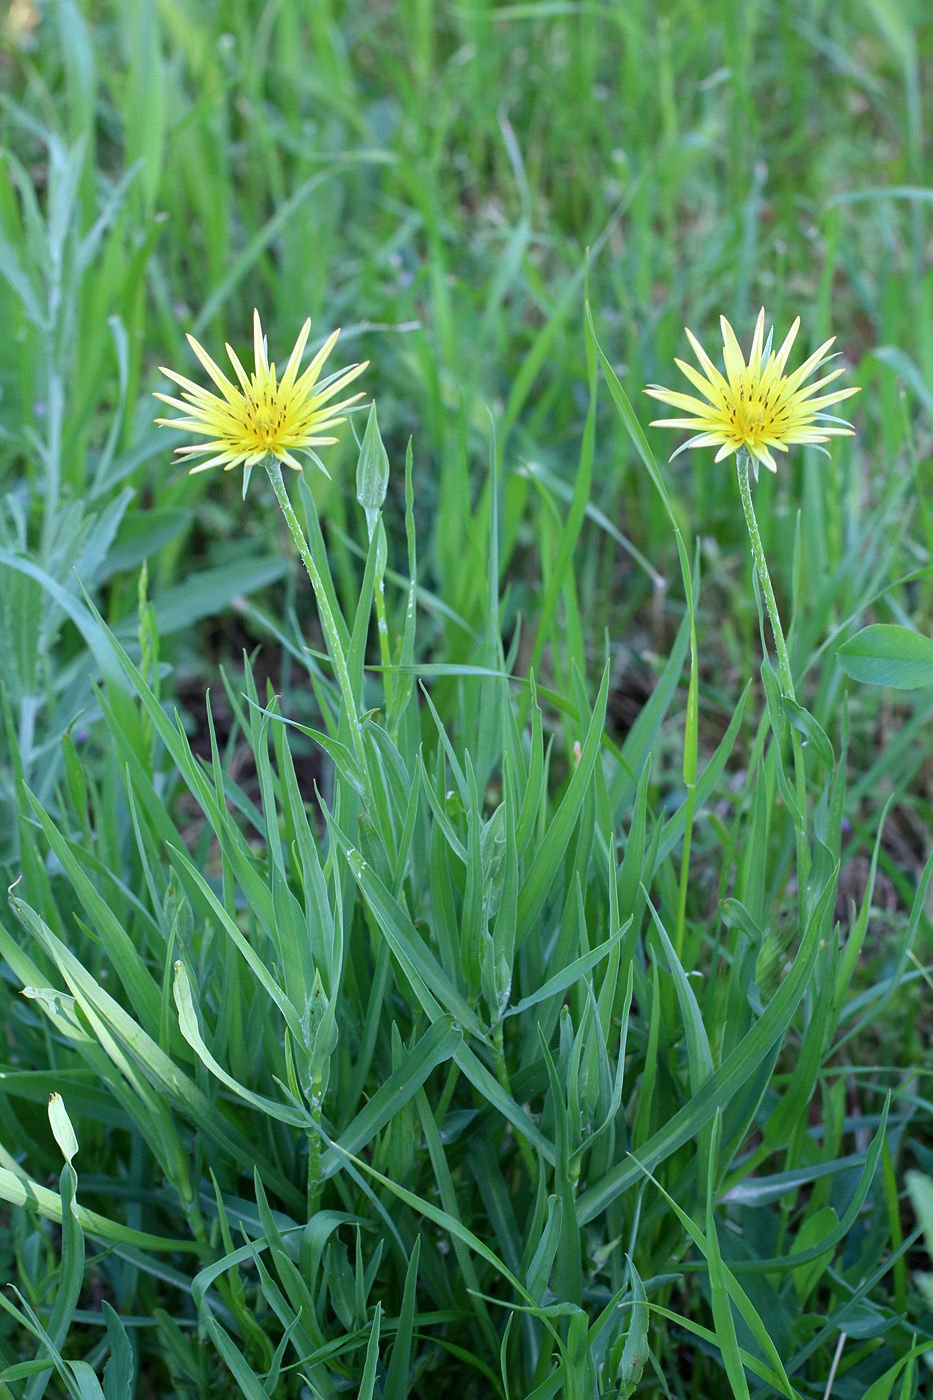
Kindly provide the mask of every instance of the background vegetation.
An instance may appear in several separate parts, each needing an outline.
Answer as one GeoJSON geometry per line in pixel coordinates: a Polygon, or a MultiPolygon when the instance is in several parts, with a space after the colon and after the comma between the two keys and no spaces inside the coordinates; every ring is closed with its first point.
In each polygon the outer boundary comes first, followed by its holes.
{"type": "MultiPolygon", "coordinates": [[[[933,1320],[921,1225],[932,1225],[929,1045],[930,695],[853,687],[834,661],[838,644],[867,619],[929,628],[933,337],[927,85],[933,38],[925,6],[903,3],[397,3],[12,0],[0,51],[0,617],[4,720],[0,765],[0,859],[12,902],[0,925],[0,1274],[0,1395],[510,1397],[909,1396],[926,1392],[933,1320]],[[293,493],[340,607],[366,729],[367,773],[353,766],[307,583],[262,478],[187,476],[170,462],[175,436],[152,425],[160,363],[193,373],[185,329],[211,349],[247,346],[254,305],[280,361],[310,314],[313,344],[339,323],[342,361],[366,358],[391,474],[374,530],[357,504],[354,432],[293,493]],[[755,498],[790,642],[807,743],[812,880],[799,889],[784,770],[787,716],[771,689],[732,470],[695,451],[662,468],[661,484],[612,374],[647,425],[646,382],[675,383],[685,323],[712,349],[722,311],[746,345],[762,302],[779,333],[800,313],[802,354],[833,333],[857,383],[856,439],[793,454],[755,498]],[[387,635],[371,622],[385,540],[387,635]]],[[[648,430],[659,458],[676,444],[648,430]]]]}

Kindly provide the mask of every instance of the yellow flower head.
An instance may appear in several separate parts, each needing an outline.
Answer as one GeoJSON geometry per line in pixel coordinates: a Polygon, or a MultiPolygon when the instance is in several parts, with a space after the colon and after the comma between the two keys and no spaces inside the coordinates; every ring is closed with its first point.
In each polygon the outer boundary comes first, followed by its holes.
{"type": "Polygon", "coordinates": [[[749,359],[745,361],[732,328],[724,317],[720,317],[726,378],[717,369],[690,330],[685,330],[703,373],[678,359],[674,362],[706,400],[651,384],[645,391],[648,395],[695,416],[654,421],[651,425],[701,430],[680,448],[719,446],[716,463],[744,446],[756,463],[777,471],[771,448],[786,452],[791,444],[820,444],[837,435],[853,435],[853,426],[820,410],[859,392],[855,386],[813,398],[815,394],[845,371],[840,367],[805,388],[802,383],[826,361],[835,336],[825,342],[791,374],[785,375],[785,366],[801,322],[798,316],[778,352],[771,350],[772,333],[764,345],[764,308],[758,316],[749,359]]]}
{"type": "Polygon", "coordinates": [[[185,460],[208,455],[208,460],[199,462],[190,469],[193,474],[222,464],[227,471],[242,464],[248,471],[267,457],[273,456],[299,472],[303,466],[291,453],[304,452],[322,467],[314,448],[338,442],[336,437],[319,435],[345,421],[340,412],[364,396],[361,391],[335,404],[330,401],[365,370],[369,362],[354,365],[318,384],[319,374],[340,333],[335,329],[299,378],[298,370],[312,322],[305,320],[280,381],[274,363],[270,365],[258,311],[254,311],[254,371],[248,375],[230,344],[225,345],[239,385],[232,383],[192,335],[186,336],[194,352],[221,393],[219,397],[169,368],[160,371],[182,388],[181,400],[160,394],[154,396],[187,415],[172,420],[156,419],[159,424],[188,430],[208,438],[206,442],[179,446],[175,452],[185,460]]]}

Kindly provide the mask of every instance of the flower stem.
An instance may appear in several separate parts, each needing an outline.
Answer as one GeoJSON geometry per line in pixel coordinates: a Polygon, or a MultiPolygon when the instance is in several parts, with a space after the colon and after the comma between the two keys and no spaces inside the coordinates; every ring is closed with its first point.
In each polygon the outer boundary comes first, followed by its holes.
{"type": "Polygon", "coordinates": [[[271,456],[265,459],[265,468],[292,537],[312,585],[327,649],[333,663],[340,688],[344,711],[349,727],[352,747],[365,785],[369,787],[367,759],[359,721],[357,704],[354,696],[347,663],[336,622],[322,578],[288,496],[278,460],[271,456]]]}
{"type": "MultiPolygon", "coordinates": [[[[787,646],[754,511],[749,476],[749,454],[747,448],[741,447],[736,452],[737,479],[748,531],[755,570],[763,593],[777,652],[779,679],[782,696],[797,704],[787,646]]],[[[795,820],[797,860],[798,896],[802,935],[807,912],[807,883],[810,871],[810,855],[807,839],[807,812],[806,779],[801,736],[799,730],[791,723],[790,730],[795,772],[796,813],[795,820]]]]}
{"type": "Polygon", "coordinates": [[[387,547],[384,526],[381,519],[378,524],[377,556],[375,590],[375,604],[380,655],[385,685],[386,707],[387,712],[391,712],[394,689],[394,680],[389,669],[391,658],[385,597],[384,581],[387,558],[387,547]]]}
{"type": "Polygon", "coordinates": [[[753,559],[764,596],[776,646],[782,692],[794,700],[795,693],[787,648],[776,601],[758,528],[752,500],[749,476],[749,456],[747,448],[740,447],[736,455],[738,484],[750,540],[753,559]]]}

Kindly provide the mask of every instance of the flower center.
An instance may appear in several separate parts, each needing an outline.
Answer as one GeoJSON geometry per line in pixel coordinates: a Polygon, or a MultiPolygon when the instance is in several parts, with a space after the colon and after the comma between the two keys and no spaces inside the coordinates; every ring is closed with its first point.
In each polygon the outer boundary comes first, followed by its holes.
{"type": "Polygon", "coordinates": [[[257,435],[267,441],[275,435],[277,424],[276,418],[269,405],[261,405],[254,417],[254,429],[257,435]]]}
{"type": "Polygon", "coordinates": [[[258,446],[269,449],[278,444],[285,415],[281,404],[276,401],[275,394],[264,393],[247,396],[245,419],[245,426],[254,438],[258,446]]]}
{"type": "Polygon", "coordinates": [[[750,402],[740,402],[736,416],[736,426],[742,435],[755,439],[760,435],[765,421],[765,412],[761,403],[756,401],[750,402]]]}

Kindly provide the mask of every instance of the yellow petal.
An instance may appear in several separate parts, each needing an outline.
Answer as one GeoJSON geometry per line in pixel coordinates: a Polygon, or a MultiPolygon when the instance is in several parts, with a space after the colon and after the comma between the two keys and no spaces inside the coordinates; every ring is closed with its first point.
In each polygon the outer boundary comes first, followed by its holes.
{"type": "Polygon", "coordinates": [[[229,343],[225,343],[225,349],[232,364],[244,394],[249,394],[251,386],[249,378],[239,358],[229,343]]]}
{"type": "Polygon", "coordinates": [[[253,343],[256,378],[261,378],[264,374],[268,374],[269,369],[266,346],[258,310],[254,308],[253,335],[253,343]]]}
{"type": "Polygon", "coordinates": [[[685,328],[685,332],[697,358],[712,384],[716,386],[722,393],[726,393],[729,387],[727,381],[713,363],[689,328],[685,328]]]}
{"type": "Polygon", "coordinates": [[[760,372],[764,335],[765,311],[762,306],[758,316],[749,358],[748,368],[751,375],[757,378],[760,372]]]}
{"type": "MultiPolygon", "coordinates": [[[[285,369],[280,388],[283,393],[287,393],[292,387],[311,328],[311,319],[307,318],[302,327],[285,369]]],[[[301,470],[300,464],[296,469],[301,470]]]]}
{"type": "Polygon", "coordinates": [[[731,387],[734,392],[738,392],[744,379],[747,367],[736,337],[730,323],[721,315],[720,322],[723,337],[724,357],[725,364],[731,387]]]}
{"type": "Polygon", "coordinates": [[[792,392],[796,391],[797,387],[826,357],[826,352],[835,340],[834,336],[825,342],[800,366],[791,374],[787,376],[787,385],[792,392]]]}
{"type": "Polygon", "coordinates": [[[644,392],[650,396],[673,407],[682,409],[705,417],[711,411],[711,405],[687,394],[672,390],[663,389],[659,386],[648,386],[644,392]]]}
{"type": "MultiPolygon", "coordinates": [[[[199,343],[188,333],[186,337],[195,354],[223,394],[228,402],[234,402],[238,395],[237,391],[221,369],[216,364],[199,343]]],[[[200,395],[205,392],[194,387],[200,395]]]]}
{"type": "Polygon", "coordinates": [[[675,359],[675,364],[690,381],[709,401],[717,406],[721,406],[724,399],[723,389],[701,375],[694,367],[679,359],[675,359]]]}
{"type": "Polygon", "coordinates": [[[782,345],[775,358],[774,364],[777,375],[783,374],[783,370],[799,329],[801,319],[797,315],[782,345]]]}
{"type": "Polygon", "coordinates": [[[321,368],[329,355],[340,333],[340,329],[335,329],[318,351],[296,385],[296,391],[300,391],[314,384],[318,378],[321,368]]]}

